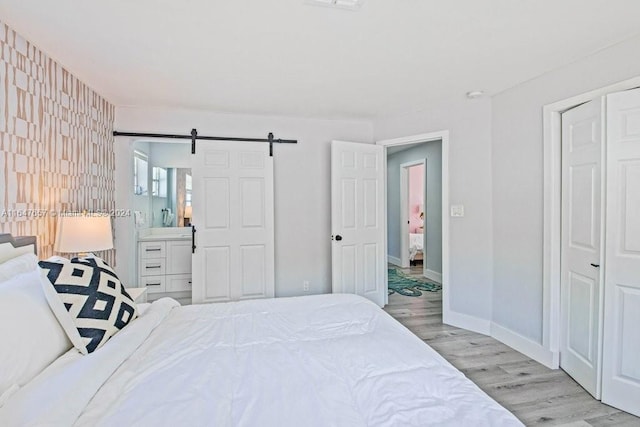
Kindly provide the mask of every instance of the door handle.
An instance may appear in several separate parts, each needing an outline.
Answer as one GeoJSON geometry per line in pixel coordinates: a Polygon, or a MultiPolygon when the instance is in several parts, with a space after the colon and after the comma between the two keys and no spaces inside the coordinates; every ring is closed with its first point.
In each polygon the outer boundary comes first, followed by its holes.
{"type": "Polygon", "coordinates": [[[196,229],[194,225],[192,225],[192,254],[194,254],[196,249],[195,241],[195,237],[196,229]]]}
{"type": "Polygon", "coordinates": [[[598,264],[591,263],[590,265],[593,267],[598,268],[601,266],[598,264]]]}
{"type": "Polygon", "coordinates": [[[335,238],[336,241],[340,241],[342,240],[342,236],[340,235],[336,235],[335,238]]]}

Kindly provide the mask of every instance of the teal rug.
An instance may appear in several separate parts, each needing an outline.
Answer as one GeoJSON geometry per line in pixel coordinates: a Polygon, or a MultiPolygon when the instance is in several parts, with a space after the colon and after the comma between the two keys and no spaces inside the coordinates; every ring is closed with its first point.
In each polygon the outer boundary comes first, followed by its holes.
{"type": "Polygon", "coordinates": [[[389,295],[396,293],[406,296],[417,297],[422,295],[421,291],[436,292],[442,289],[442,286],[438,284],[430,282],[426,279],[406,276],[401,272],[395,269],[388,269],[388,291],[389,295]]]}

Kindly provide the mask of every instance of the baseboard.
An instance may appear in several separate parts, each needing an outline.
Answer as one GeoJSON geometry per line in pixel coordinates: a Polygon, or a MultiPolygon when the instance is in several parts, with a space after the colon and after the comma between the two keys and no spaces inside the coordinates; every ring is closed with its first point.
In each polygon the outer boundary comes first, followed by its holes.
{"type": "Polygon", "coordinates": [[[536,361],[552,369],[557,369],[559,358],[557,352],[555,353],[545,348],[540,344],[509,329],[492,322],[490,329],[490,335],[494,338],[503,343],[536,361]]]}
{"type": "Polygon", "coordinates": [[[424,277],[431,280],[435,281],[438,283],[442,283],[442,274],[432,270],[428,269],[427,268],[424,272],[424,277]]]}
{"type": "Polygon", "coordinates": [[[399,267],[402,267],[402,263],[401,259],[388,255],[388,262],[399,267]]]}
{"type": "Polygon", "coordinates": [[[488,320],[450,310],[446,313],[443,312],[443,323],[460,328],[485,335],[490,335],[491,329],[491,322],[488,320]]]}

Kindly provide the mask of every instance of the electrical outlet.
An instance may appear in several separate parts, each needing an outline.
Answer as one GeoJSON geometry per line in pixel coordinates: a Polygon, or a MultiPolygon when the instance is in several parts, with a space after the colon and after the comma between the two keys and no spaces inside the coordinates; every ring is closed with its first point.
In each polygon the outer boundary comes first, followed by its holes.
{"type": "Polygon", "coordinates": [[[310,282],[306,280],[304,281],[303,282],[303,291],[308,292],[309,290],[310,282]]]}

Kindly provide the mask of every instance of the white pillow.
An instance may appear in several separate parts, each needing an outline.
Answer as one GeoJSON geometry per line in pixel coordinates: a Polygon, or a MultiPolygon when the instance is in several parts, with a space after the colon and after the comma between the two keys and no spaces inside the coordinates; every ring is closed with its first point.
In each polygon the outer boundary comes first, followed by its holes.
{"type": "Polygon", "coordinates": [[[5,282],[0,287],[0,396],[14,386],[23,386],[61,355],[70,349],[72,345],[50,308],[42,290],[40,268],[29,272],[20,274],[5,282]]]}
{"type": "Polygon", "coordinates": [[[35,254],[31,253],[26,253],[21,255],[4,262],[5,263],[0,264],[0,283],[8,280],[17,275],[31,271],[34,271],[38,269],[38,260],[35,254]]]}

